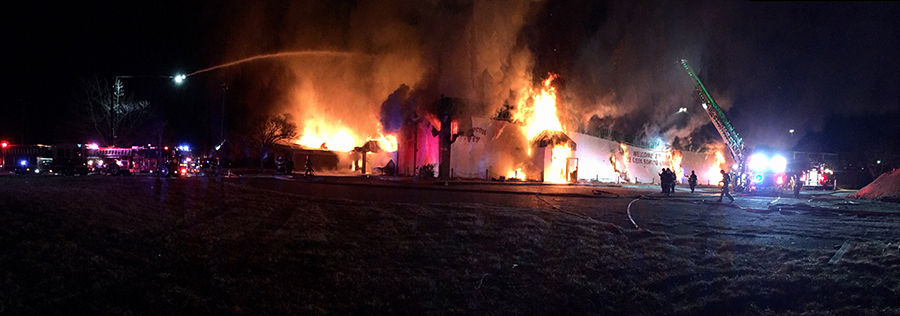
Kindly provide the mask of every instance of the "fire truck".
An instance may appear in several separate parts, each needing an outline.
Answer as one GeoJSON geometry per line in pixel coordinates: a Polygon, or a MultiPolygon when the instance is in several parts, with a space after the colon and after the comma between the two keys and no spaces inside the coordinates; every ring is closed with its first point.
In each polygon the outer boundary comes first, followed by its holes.
{"type": "Polygon", "coordinates": [[[95,145],[89,145],[89,156],[88,164],[91,170],[102,174],[117,175],[122,175],[148,173],[159,173],[164,176],[172,176],[185,175],[192,171],[191,164],[193,159],[187,146],[175,147],[171,149],[167,146],[162,149],[150,146],[134,146],[129,148],[119,147],[99,147],[95,145]]]}
{"type": "Polygon", "coordinates": [[[39,174],[52,171],[52,164],[51,147],[46,145],[16,145],[4,143],[2,150],[2,170],[10,172],[14,172],[18,174],[30,174],[34,173],[39,174]]]}
{"type": "Polygon", "coordinates": [[[151,172],[155,171],[155,160],[146,156],[151,148],[137,147],[137,146],[129,148],[107,147],[102,148],[92,145],[90,151],[90,157],[93,158],[90,164],[93,170],[102,174],[117,175],[125,175],[137,173],[141,173],[142,171],[151,172]]]}
{"type": "Polygon", "coordinates": [[[12,171],[18,174],[40,174],[51,173],[67,175],[72,175],[77,174],[86,175],[89,171],[85,154],[85,148],[83,144],[64,144],[51,146],[42,144],[30,145],[14,145],[3,142],[4,145],[0,149],[0,169],[7,171],[12,171]]]}
{"type": "Polygon", "coordinates": [[[162,159],[160,162],[159,173],[163,176],[187,176],[199,172],[199,162],[192,154],[192,152],[189,146],[182,145],[170,149],[168,146],[164,147],[162,152],[162,159]]]}
{"type": "Polygon", "coordinates": [[[777,153],[770,153],[763,151],[756,151],[748,158],[746,175],[749,179],[745,181],[750,191],[780,191],[789,189],[792,183],[791,178],[793,171],[788,169],[789,164],[788,160],[784,155],[777,153]]]}
{"type": "Polygon", "coordinates": [[[182,176],[199,172],[201,166],[200,161],[194,158],[188,146],[166,147],[160,149],[151,146],[113,147],[100,147],[95,144],[16,145],[3,142],[0,146],[0,170],[22,174],[51,174],[72,175],[76,174],[85,175],[92,173],[115,175],[122,175],[148,173],[159,173],[165,176],[182,176]]]}
{"type": "Polygon", "coordinates": [[[831,167],[838,161],[838,155],[834,153],[794,152],[794,159],[796,162],[796,169],[803,173],[800,179],[804,187],[823,189],[834,189],[836,186],[833,169],[831,167]]]}
{"type": "Polygon", "coordinates": [[[740,192],[744,190],[755,191],[775,191],[785,189],[790,183],[791,170],[788,169],[789,163],[784,155],[762,151],[753,152],[745,148],[743,140],[735,130],[721,109],[688,64],[686,60],[682,59],[681,64],[695,84],[695,90],[702,101],[701,106],[706,112],[728,148],[729,147],[732,158],[737,164],[732,171],[735,191],[740,192]]]}

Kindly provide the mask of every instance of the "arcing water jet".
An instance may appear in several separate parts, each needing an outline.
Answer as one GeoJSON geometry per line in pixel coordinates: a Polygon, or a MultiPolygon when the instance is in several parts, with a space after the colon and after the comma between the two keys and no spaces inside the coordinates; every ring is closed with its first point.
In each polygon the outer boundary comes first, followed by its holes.
{"type": "Polygon", "coordinates": [[[182,81],[186,77],[218,69],[263,59],[270,59],[290,57],[302,57],[307,56],[312,57],[319,56],[342,57],[349,57],[372,56],[368,54],[349,52],[329,51],[319,50],[311,50],[309,51],[297,51],[273,53],[253,56],[235,61],[222,64],[199,70],[181,77],[182,81]]]}

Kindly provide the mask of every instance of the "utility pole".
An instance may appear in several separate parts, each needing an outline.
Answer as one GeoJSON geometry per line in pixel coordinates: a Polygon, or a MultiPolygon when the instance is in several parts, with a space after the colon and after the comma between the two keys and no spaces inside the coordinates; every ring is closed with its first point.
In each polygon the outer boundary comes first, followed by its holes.
{"type": "Polygon", "coordinates": [[[225,119],[225,111],[227,91],[228,89],[227,85],[223,82],[222,83],[221,81],[220,86],[222,89],[222,94],[221,121],[220,140],[220,144],[224,141],[225,119]]]}

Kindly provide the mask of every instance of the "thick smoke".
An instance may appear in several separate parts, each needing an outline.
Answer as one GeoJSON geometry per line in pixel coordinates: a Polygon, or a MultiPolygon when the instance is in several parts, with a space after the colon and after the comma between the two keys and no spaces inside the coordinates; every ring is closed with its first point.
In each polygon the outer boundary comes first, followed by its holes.
{"type": "MultiPolygon", "coordinates": [[[[218,35],[210,40],[226,62],[261,54],[290,51],[317,51],[321,54],[253,62],[221,70],[224,81],[235,81],[247,85],[228,94],[242,99],[253,111],[293,113],[302,129],[317,124],[345,127],[365,136],[377,133],[381,125],[392,130],[412,115],[427,116],[440,95],[466,100],[465,115],[491,116],[506,103],[515,105],[522,93],[552,72],[560,74],[560,115],[569,131],[595,132],[604,129],[651,139],[709,139],[709,122],[678,60],[687,59],[750,145],[754,140],[789,142],[788,129],[797,129],[797,140],[807,131],[821,130],[825,117],[837,113],[864,115],[879,112],[861,104],[877,104],[888,111],[897,109],[896,102],[884,105],[896,92],[897,74],[882,70],[869,74],[829,63],[837,58],[853,61],[858,54],[875,63],[885,63],[884,69],[894,69],[898,62],[875,50],[842,50],[832,43],[845,43],[849,47],[879,47],[888,45],[872,35],[880,32],[897,33],[896,26],[876,32],[869,30],[898,9],[851,10],[838,6],[824,11],[802,4],[661,1],[657,2],[569,0],[523,1],[440,1],[235,1],[211,8],[211,15],[221,16],[218,35]],[[849,78],[866,90],[852,95],[873,96],[848,99],[840,92],[849,78]],[[840,18],[858,22],[849,30],[838,30],[830,20],[840,18]],[[779,29],[795,19],[805,26],[795,29],[779,29]],[[786,77],[784,73],[809,74],[817,78],[786,77]]],[[[872,64],[858,69],[880,68],[872,64]]]]}
{"type": "Polygon", "coordinates": [[[599,4],[588,1],[572,2],[500,1],[371,1],[324,3],[270,2],[235,2],[234,11],[226,12],[229,41],[222,60],[236,60],[259,54],[290,51],[312,51],[321,53],[253,62],[229,71],[230,76],[267,77],[248,89],[246,100],[267,100],[260,104],[248,102],[255,109],[272,113],[289,112],[297,118],[301,130],[339,126],[353,130],[361,137],[375,135],[382,126],[388,133],[415,115],[433,120],[435,100],[443,95],[467,101],[460,115],[493,116],[505,103],[515,105],[526,91],[551,72],[561,74],[560,116],[570,131],[602,128],[591,123],[602,122],[605,128],[648,137],[684,138],[709,119],[699,110],[693,88],[677,61],[687,57],[699,71],[704,61],[700,58],[710,30],[716,27],[714,19],[684,19],[695,12],[678,3],[647,5],[628,2],[599,4]],[[692,109],[687,113],[675,113],[681,107],[692,109]]]}
{"type": "MultiPolygon", "coordinates": [[[[701,72],[705,61],[703,54],[712,31],[722,26],[713,13],[720,9],[708,6],[704,16],[690,5],[674,2],[649,3],[627,2],[615,2],[608,7],[604,23],[577,47],[573,65],[564,76],[567,80],[566,98],[569,102],[569,117],[576,121],[568,124],[582,124],[587,133],[595,133],[600,129],[635,135],[646,140],[660,138],[671,143],[675,137],[686,139],[696,128],[709,123],[709,119],[699,105],[699,100],[693,90],[694,86],[679,63],[680,59],[688,59],[695,71],[701,72]],[[679,112],[679,108],[687,108],[687,112],[679,112]]],[[[730,105],[721,95],[714,95],[724,108],[730,105]]]]}
{"type": "Polygon", "coordinates": [[[537,1],[375,1],[350,2],[298,2],[294,1],[236,2],[229,6],[234,11],[225,12],[228,43],[225,47],[224,61],[237,60],[260,54],[294,51],[311,51],[309,55],[254,61],[226,71],[227,77],[236,78],[252,73],[254,77],[269,77],[250,87],[244,97],[252,108],[269,113],[292,112],[302,132],[338,126],[351,130],[360,137],[376,135],[381,125],[395,131],[403,121],[414,115],[425,116],[434,110],[428,108],[442,95],[467,100],[466,115],[492,115],[510,95],[510,91],[530,84],[533,58],[520,32],[528,20],[530,12],[538,12],[541,6],[537,1]],[[269,100],[257,105],[254,100],[269,100]]]}
{"type": "Polygon", "coordinates": [[[815,3],[665,2],[627,2],[615,1],[607,7],[603,23],[578,49],[576,62],[563,77],[568,79],[567,96],[572,103],[570,116],[586,123],[586,128],[617,130],[621,132],[671,140],[675,137],[709,138],[709,132],[698,133],[699,127],[709,124],[689,81],[677,63],[681,59],[687,59],[698,74],[749,146],[762,145],[784,148],[792,146],[806,133],[823,129],[828,117],[874,115],[896,111],[900,104],[895,102],[898,90],[887,86],[900,82],[895,70],[900,62],[884,52],[896,51],[900,41],[894,34],[900,33],[894,19],[900,7],[879,4],[823,6],[815,3]],[[677,112],[680,107],[687,107],[690,118],[679,118],[677,112]],[[789,134],[787,130],[796,130],[796,135],[789,134]]]}

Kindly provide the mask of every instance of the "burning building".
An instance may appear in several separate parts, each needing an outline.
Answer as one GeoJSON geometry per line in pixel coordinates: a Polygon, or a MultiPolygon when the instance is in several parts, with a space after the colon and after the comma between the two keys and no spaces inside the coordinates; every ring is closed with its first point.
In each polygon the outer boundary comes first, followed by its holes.
{"type": "Polygon", "coordinates": [[[476,101],[443,97],[433,102],[419,102],[425,98],[404,86],[394,92],[382,105],[379,133],[365,138],[351,137],[349,133],[331,127],[331,138],[318,138],[313,141],[306,140],[308,131],[296,144],[306,148],[341,152],[336,171],[370,173],[393,160],[400,175],[420,175],[420,168],[429,165],[433,168],[424,169],[446,178],[535,181],[547,183],[569,183],[589,181],[625,183],[658,183],[658,175],[665,168],[670,168],[676,173],[680,182],[686,183],[687,176],[694,170],[702,184],[717,184],[721,179],[719,169],[730,169],[721,152],[701,153],[645,148],[567,130],[559,120],[556,90],[552,83],[556,76],[551,74],[536,87],[522,90],[514,100],[514,106],[506,106],[494,117],[474,116],[470,108],[479,108],[476,101]],[[399,109],[416,109],[405,115],[396,115],[399,109]],[[380,132],[385,126],[394,132],[388,135],[380,132]]]}
{"type": "MultiPolygon", "coordinates": [[[[295,118],[300,136],[291,143],[304,149],[334,152],[339,158],[334,170],[369,173],[393,160],[400,174],[414,176],[422,165],[433,165],[444,177],[535,180],[549,182],[569,182],[581,180],[650,182],[662,167],[672,167],[681,176],[695,169],[703,180],[713,167],[715,156],[668,152],[637,147],[579,133],[578,121],[586,122],[592,116],[660,125],[644,134],[662,135],[673,128],[664,119],[651,114],[694,101],[681,75],[673,81],[664,67],[675,52],[670,46],[656,46],[652,51],[626,40],[608,55],[594,52],[608,49],[597,37],[589,43],[577,43],[582,49],[557,50],[559,29],[545,28],[548,16],[546,3],[501,0],[460,2],[384,1],[357,1],[350,5],[319,7],[315,3],[241,2],[246,8],[221,13],[229,23],[223,26],[221,42],[235,43],[222,50],[223,64],[198,71],[222,73],[222,80],[243,88],[230,90],[228,103],[245,102],[253,112],[288,113],[295,118]],[[441,116],[441,94],[451,98],[454,109],[441,116]],[[534,78],[550,71],[560,71],[570,82],[560,83],[556,75],[534,78]],[[627,57],[649,51],[668,52],[659,56],[627,57]]],[[[709,121],[699,116],[677,130],[688,132],[709,121]]],[[[637,128],[628,125],[629,134],[637,128]]]]}

